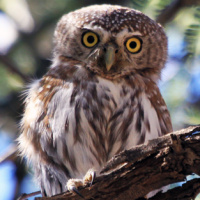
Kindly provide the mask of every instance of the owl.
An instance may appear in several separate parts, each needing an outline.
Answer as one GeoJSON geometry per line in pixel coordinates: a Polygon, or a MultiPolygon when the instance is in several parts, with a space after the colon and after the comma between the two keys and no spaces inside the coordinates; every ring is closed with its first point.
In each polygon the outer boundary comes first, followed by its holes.
{"type": "Polygon", "coordinates": [[[21,121],[21,134],[19,138],[19,151],[28,161],[33,166],[35,177],[44,196],[50,196],[63,192],[68,189],[72,190],[80,185],[92,180],[95,171],[97,175],[109,159],[120,152],[172,131],[172,127],[169,112],[159,90],[157,83],[167,58],[167,39],[162,27],[154,21],[139,11],[125,7],[109,5],[94,5],[71,12],[63,16],[58,23],[54,35],[54,47],[52,63],[47,73],[39,80],[34,81],[28,88],[23,117],[21,121]]]}

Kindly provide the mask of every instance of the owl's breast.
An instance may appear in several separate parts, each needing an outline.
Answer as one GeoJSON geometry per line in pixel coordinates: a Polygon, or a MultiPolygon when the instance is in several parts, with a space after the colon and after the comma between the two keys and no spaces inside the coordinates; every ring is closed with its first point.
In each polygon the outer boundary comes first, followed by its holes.
{"type": "MultiPolygon", "coordinates": [[[[71,157],[74,157],[76,164],[77,171],[82,172],[82,176],[90,168],[94,168],[98,170],[105,165],[108,160],[117,153],[125,149],[129,133],[130,126],[133,120],[133,112],[129,111],[134,109],[133,103],[135,100],[131,96],[133,92],[130,87],[124,87],[124,82],[115,82],[99,77],[94,81],[90,80],[81,82],[80,84],[74,86],[71,91],[68,90],[70,98],[68,100],[67,107],[71,107],[70,114],[63,106],[63,112],[68,112],[67,122],[68,120],[68,128],[66,134],[66,138],[67,146],[70,151],[71,157]]],[[[66,116],[64,121],[62,122],[66,122],[66,116]]],[[[68,98],[64,98],[63,101],[67,99],[68,98]]],[[[58,115],[57,119],[59,119],[58,115]]]]}
{"type": "Polygon", "coordinates": [[[97,87],[98,94],[98,98],[102,100],[102,108],[99,108],[103,111],[106,122],[102,127],[104,127],[102,134],[104,135],[105,141],[105,147],[107,154],[107,158],[110,159],[114,155],[127,148],[127,146],[135,146],[139,140],[138,136],[138,132],[135,128],[135,118],[138,111],[138,102],[139,100],[137,96],[137,91],[132,87],[126,84],[124,80],[118,81],[113,81],[105,79],[98,77],[99,83],[97,87]],[[134,132],[133,137],[130,137],[130,132],[134,132]],[[106,96],[108,98],[103,98],[106,96]]]}
{"type": "MultiPolygon", "coordinates": [[[[155,102],[151,102],[150,95],[141,87],[146,88],[141,85],[133,82],[128,85],[125,79],[118,81],[113,81],[99,77],[98,79],[97,92],[97,97],[101,103],[97,104],[99,105],[98,109],[100,113],[102,112],[101,116],[103,116],[103,123],[100,127],[101,133],[103,135],[106,154],[108,159],[109,159],[114,155],[125,149],[128,149],[134,146],[145,142],[156,137],[160,136],[162,131],[159,117],[157,111],[154,107],[155,102]]],[[[158,89],[158,91],[148,91],[151,93],[156,93],[154,101],[158,98],[160,94],[158,89]]],[[[164,105],[165,109],[167,107],[164,105]]]]}
{"type": "Polygon", "coordinates": [[[65,160],[64,164],[68,169],[72,177],[81,177],[91,168],[95,168],[96,170],[100,170],[110,158],[121,151],[128,149],[138,144],[143,143],[149,139],[158,137],[161,132],[157,111],[154,109],[153,105],[148,96],[137,84],[127,84],[126,80],[121,80],[117,81],[105,79],[101,77],[97,77],[94,79],[83,80],[82,78],[80,82],[66,82],[60,87],[55,86],[51,91],[54,91],[48,104],[46,112],[49,118],[49,130],[50,128],[53,136],[53,144],[56,148],[58,154],[57,158],[61,161],[65,160]],[[71,159],[65,159],[66,157],[71,159]]]}

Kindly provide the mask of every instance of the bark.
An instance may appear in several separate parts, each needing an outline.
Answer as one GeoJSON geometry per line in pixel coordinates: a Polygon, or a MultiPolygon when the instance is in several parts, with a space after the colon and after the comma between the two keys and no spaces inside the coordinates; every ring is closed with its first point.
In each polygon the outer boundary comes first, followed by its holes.
{"type": "MultiPolygon", "coordinates": [[[[116,199],[121,200],[136,199],[140,200],[145,199],[148,193],[167,185],[180,182],[186,180],[188,175],[195,174],[200,175],[200,126],[192,126],[150,141],[146,144],[140,145],[128,150],[126,150],[115,156],[110,160],[102,171],[100,176],[95,179],[91,187],[80,188],[79,190],[85,199],[116,199]]],[[[160,199],[178,199],[185,200],[194,199],[200,191],[200,179],[197,178],[187,182],[181,187],[177,187],[164,193],[159,192],[159,193],[149,199],[153,200],[160,199]]],[[[76,194],[67,192],[51,197],[44,197],[36,198],[37,200],[74,199],[83,199],[76,194]]]]}

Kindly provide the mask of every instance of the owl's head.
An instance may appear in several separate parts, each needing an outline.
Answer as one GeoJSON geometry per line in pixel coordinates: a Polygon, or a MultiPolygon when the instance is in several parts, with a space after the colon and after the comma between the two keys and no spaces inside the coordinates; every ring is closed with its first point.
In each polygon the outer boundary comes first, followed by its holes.
{"type": "Polygon", "coordinates": [[[77,10],[63,16],[59,22],[55,31],[55,52],[54,56],[56,57],[61,55],[70,58],[83,62],[85,67],[95,73],[105,78],[114,79],[129,75],[134,75],[134,73],[139,73],[143,76],[150,76],[154,81],[159,78],[160,72],[164,66],[167,56],[167,39],[162,27],[154,21],[142,13],[136,10],[120,6],[106,5],[94,5],[77,10]]]}

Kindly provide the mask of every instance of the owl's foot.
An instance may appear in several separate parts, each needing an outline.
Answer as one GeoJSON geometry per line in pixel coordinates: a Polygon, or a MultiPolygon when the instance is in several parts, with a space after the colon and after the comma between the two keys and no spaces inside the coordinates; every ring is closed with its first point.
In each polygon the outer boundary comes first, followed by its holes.
{"type": "Polygon", "coordinates": [[[96,176],[96,172],[92,169],[88,170],[83,179],[69,179],[66,186],[68,190],[77,194],[84,199],[85,199],[82,194],[78,191],[78,188],[82,186],[87,186],[89,183],[89,186],[91,186],[96,176]]]}
{"type": "Polygon", "coordinates": [[[78,191],[78,187],[85,186],[83,184],[83,180],[81,179],[69,179],[66,186],[69,191],[77,194],[84,199],[85,199],[82,194],[78,191]]]}
{"type": "Polygon", "coordinates": [[[89,184],[90,188],[96,176],[96,171],[95,173],[94,169],[89,169],[85,175],[83,179],[84,186],[88,185],[89,184]]]}

